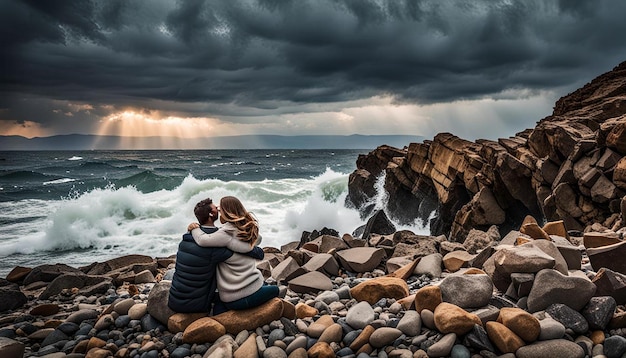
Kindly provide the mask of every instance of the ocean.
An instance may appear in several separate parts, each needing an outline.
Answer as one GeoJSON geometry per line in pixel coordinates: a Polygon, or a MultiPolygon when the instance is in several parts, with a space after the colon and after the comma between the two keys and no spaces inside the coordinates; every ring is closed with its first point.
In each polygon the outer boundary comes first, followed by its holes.
{"type": "MultiPolygon", "coordinates": [[[[340,234],[349,233],[365,223],[357,210],[345,207],[349,174],[356,169],[356,160],[359,154],[366,154],[367,150],[185,150],[147,151],[0,151],[0,277],[4,277],[16,266],[34,267],[43,264],[62,263],[78,267],[128,254],[142,254],[157,257],[165,257],[175,254],[181,237],[189,223],[196,221],[192,209],[198,201],[210,197],[217,203],[222,196],[235,195],[259,220],[262,247],[279,247],[291,241],[299,241],[303,231],[319,230],[325,227],[337,230],[340,234]]],[[[397,227],[427,234],[428,229],[417,224],[397,227]]],[[[383,208],[385,200],[384,190],[374,200],[378,208],[383,208]]]]}

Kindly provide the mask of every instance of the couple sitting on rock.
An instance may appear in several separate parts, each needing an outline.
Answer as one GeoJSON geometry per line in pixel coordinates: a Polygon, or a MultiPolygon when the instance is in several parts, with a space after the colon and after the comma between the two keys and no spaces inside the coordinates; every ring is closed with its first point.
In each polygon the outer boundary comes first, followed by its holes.
{"type": "Polygon", "coordinates": [[[264,285],[264,278],[256,266],[256,259],[261,260],[264,256],[263,250],[254,244],[260,239],[257,220],[248,212],[237,198],[230,196],[221,198],[219,208],[213,204],[212,199],[205,199],[196,204],[194,213],[199,223],[193,223],[188,226],[188,233],[184,234],[177,253],[175,270],[169,295],[168,306],[174,311],[180,313],[196,313],[205,312],[214,315],[230,310],[239,310],[256,307],[279,295],[278,286],[264,285]],[[223,226],[218,229],[214,222],[219,218],[223,226]]]}

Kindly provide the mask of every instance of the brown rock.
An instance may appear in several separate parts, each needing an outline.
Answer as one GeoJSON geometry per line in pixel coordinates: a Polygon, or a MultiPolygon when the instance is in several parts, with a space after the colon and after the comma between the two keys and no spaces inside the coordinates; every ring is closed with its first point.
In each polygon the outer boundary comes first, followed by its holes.
{"type": "Polygon", "coordinates": [[[464,267],[468,267],[470,262],[474,259],[476,255],[472,255],[466,251],[456,250],[458,251],[453,251],[447,254],[443,258],[443,264],[446,269],[451,272],[457,272],[460,268],[464,267]]]}
{"type": "Polygon", "coordinates": [[[295,319],[296,317],[296,311],[295,307],[291,302],[284,300],[282,300],[283,306],[283,311],[282,316],[291,320],[295,319]]]}
{"type": "Polygon", "coordinates": [[[184,330],[183,337],[183,342],[191,344],[196,343],[200,344],[205,343],[211,343],[216,341],[216,340],[227,332],[225,326],[214,319],[210,317],[204,317],[193,322],[184,330]]]}
{"type": "Polygon", "coordinates": [[[22,343],[12,339],[4,337],[0,337],[0,353],[2,357],[13,358],[23,358],[25,350],[25,345],[22,343]]]}
{"type": "Polygon", "coordinates": [[[397,302],[401,305],[403,309],[407,310],[411,309],[415,309],[415,300],[416,294],[414,294],[401,299],[400,299],[395,302],[397,302]]]}
{"type": "Polygon", "coordinates": [[[368,344],[371,335],[374,333],[375,329],[372,325],[367,325],[363,330],[351,344],[349,347],[351,350],[355,352],[361,349],[364,345],[368,344]]]}
{"type": "Polygon", "coordinates": [[[103,340],[96,337],[91,337],[88,341],[88,343],[86,349],[88,351],[94,348],[101,348],[105,346],[106,345],[106,341],[103,340]]]}
{"type": "Polygon", "coordinates": [[[601,330],[597,330],[592,332],[591,331],[590,337],[594,345],[601,344],[603,344],[605,339],[605,333],[601,330]]]}
{"type": "Polygon", "coordinates": [[[167,326],[169,331],[173,333],[183,332],[190,325],[197,320],[207,316],[207,313],[176,313],[169,317],[168,324],[167,326]]]}
{"type": "Polygon", "coordinates": [[[337,342],[337,343],[341,342],[343,336],[342,325],[335,323],[330,326],[324,330],[320,337],[318,338],[318,342],[324,342],[328,343],[337,342]]]}
{"type": "Polygon", "coordinates": [[[597,271],[603,268],[607,268],[617,272],[626,274],[626,261],[622,259],[626,254],[626,241],[614,244],[595,248],[588,248],[587,253],[592,267],[597,271]]]}
{"type": "Polygon", "coordinates": [[[282,299],[275,298],[257,307],[244,310],[231,310],[212,317],[215,320],[223,325],[228,333],[235,335],[244,330],[252,330],[279,319],[282,315],[283,307],[282,299]]]}
{"type": "Polygon", "coordinates": [[[619,312],[614,314],[609,324],[609,328],[611,329],[626,328],[626,312],[619,312]]]}
{"type": "Polygon", "coordinates": [[[111,357],[113,353],[110,351],[106,349],[98,348],[92,348],[86,353],[85,358],[106,358],[111,357]]]}
{"type": "Polygon", "coordinates": [[[20,266],[16,266],[10,273],[6,276],[6,281],[17,283],[23,280],[32,270],[31,268],[24,267],[20,266]]]}
{"type": "Polygon", "coordinates": [[[536,223],[528,223],[521,226],[520,231],[521,233],[529,236],[534,239],[541,239],[550,240],[550,238],[548,234],[536,223]]]}
{"type": "Polygon", "coordinates": [[[234,353],[233,356],[235,358],[257,358],[259,357],[257,345],[256,341],[257,333],[252,333],[239,347],[234,353]]]}
{"type": "Polygon", "coordinates": [[[308,317],[312,317],[318,314],[318,310],[315,308],[304,303],[297,303],[295,307],[295,313],[296,317],[301,319],[304,318],[308,317]]]}
{"type": "Polygon", "coordinates": [[[463,335],[469,332],[473,328],[474,324],[482,325],[480,318],[476,315],[468,312],[457,306],[446,302],[443,302],[437,306],[434,312],[434,321],[435,325],[439,331],[445,334],[450,333],[454,333],[458,335],[463,335]]]}
{"type": "Polygon", "coordinates": [[[401,279],[393,277],[378,277],[361,283],[351,289],[350,290],[351,296],[358,301],[366,301],[371,304],[378,302],[382,298],[394,298],[397,300],[409,296],[409,290],[407,282],[401,279]]]}
{"type": "Polygon", "coordinates": [[[318,338],[322,335],[324,331],[335,323],[331,315],[323,315],[309,326],[307,329],[307,334],[312,337],[318,338]]]}
{"type": "Polygon", "coordinates": [[[503,307],[500,311],[497,322],[501,323],[512,331],[518,336],[528,343],[534,342],[539,337],[540,331],[540,324],[538,319],[534,316],[520,308],[515,308],[503,307]]]}
{"type": "Polygon", "coordinates": [[[49,316],[57,313],[61,310],[58,304],[42,304],[36,306],[31,309],[30,314],[33,315],[49,316]]]}
{"type": "Polygon", "coordinates": [[[415,310],[420,314],[423,309],[427,309],[434,312],[436,308],[439,304],[443,302],[441,290],[439,286],[433,286],[431,285],[420,288],[416,293],[414,302],[415,306],[415,310]]]}
{"type": "Polygon", "coordinates": [[[335,358],[335,353],[328,343],[324,342],[316,342],[307,352],[309,358],[335,358]]]}
{"type": "Polygon", "coordinates": [[[616,244],[622,242],[620,239],[618,234],[614,233],[605,233],[593,232],[589,232],[584,234],[583,239],[583,245],[588,249],[601,247],[616,244]]]}
{"type": "Polygon", "coordinates": [[[571,238],[570,238],[566,228],[565,227],[563,220],[559,220],[557,221],[552,221],[545,224],[543,228],[543,231],[549,235],[554,235],[566,238],[567,240],[571,242],[571,238]]]}
{"type": "Polygon", "coordinates": [[[596,274],[592,281],[595,284],[596,288],[595,296],[610,296],[614,298],[617,304],[621,305],[626,304],[626,275],[616,272],[606,268],[601,268],[596,274]]]}
{"type": "Polygon", "coordinates": [[[389,277],[395,277],[404,280],[408,279],[413,273],[421,258],[417,258],[410,263],[387,275],[389,277]]]}
{"type": "Polygon", "coordinates": [[[501,323],[491,321],[486,323],[486,329],[488,336],[492,343],[494,343],[499,350],[504,353],[514,353],[521,347],[525,345],[524,341],[512,331],[501,323]]]}

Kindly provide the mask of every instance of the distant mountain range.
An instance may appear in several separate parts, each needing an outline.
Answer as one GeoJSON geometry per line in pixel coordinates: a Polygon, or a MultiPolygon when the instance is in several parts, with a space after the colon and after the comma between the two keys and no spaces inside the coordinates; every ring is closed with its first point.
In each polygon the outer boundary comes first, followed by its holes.
{"type": "Polygon", "coordinates": [[[72,134],[46,137],[27,138],[19,136],[0,136],[0,150],[143,150],[170,149],[373,149],[384,144],[399,148],[406,146],[410,143],[423,141],[423,137],[406,135],[303,135],[299,136],[257,135],[229,136],[199,138],[157,137],[127,137],[72,134]]]}

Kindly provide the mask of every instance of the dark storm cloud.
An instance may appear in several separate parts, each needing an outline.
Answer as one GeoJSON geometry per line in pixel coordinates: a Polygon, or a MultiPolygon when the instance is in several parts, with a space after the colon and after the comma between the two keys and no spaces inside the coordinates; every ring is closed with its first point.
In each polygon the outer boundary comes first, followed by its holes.
{"type": "Polygon", "coordinates": [[[575,88],[626,59],[626,20],[626,3],[620,0],[582,1],[543,1],[333,0],[277,1],[269,0],[225,1],[23,1],[7,0],[0,3],[0,39],[4,45],[1,56],[0,119],[23,119],[26,113],[30,120],[57,122],[56,115],[39,116],[51,103],[42,104],[42,99],[57,100],[56,105],[78,102],[95,106],[85,121],[97,121],[99,106],[145,106],[150,108],[208,115],[237,115],[241,106],[276,112],[286,103],[332,103],[362,99],[377,95],[391,95],[399,102],[430,103],[503,96],[510,90],[538,91],[575,88]],[[41,111],[22,104],[21,100],[42,106],[41,111]]]}

